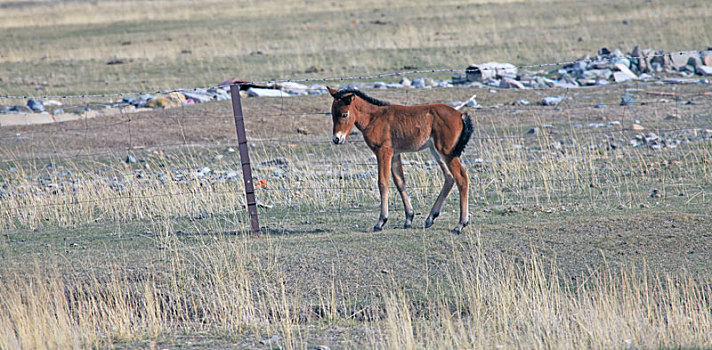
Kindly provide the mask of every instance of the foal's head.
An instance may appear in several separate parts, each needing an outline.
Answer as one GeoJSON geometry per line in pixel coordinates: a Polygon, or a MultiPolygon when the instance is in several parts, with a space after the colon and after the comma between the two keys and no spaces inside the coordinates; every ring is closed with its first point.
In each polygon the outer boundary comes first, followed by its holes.
{"type": "Polygon", "coordinates": [[[334,99],[331,110],[333,125],[333,134],[332,141],[336,144],[343,144],[352,129],[355,122],[355,113],[350,111],[352,103],[355,98],[355,94],[350,92],[344,94],[335,89],[328,87],[328,90],[334,99]]]}

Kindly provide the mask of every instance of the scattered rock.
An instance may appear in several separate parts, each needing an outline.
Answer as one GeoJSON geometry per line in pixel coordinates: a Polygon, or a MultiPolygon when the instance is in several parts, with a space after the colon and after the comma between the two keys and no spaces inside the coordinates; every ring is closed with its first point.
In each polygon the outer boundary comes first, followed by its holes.
{"type": "Polygon", "coordinates": [[[696,67],[696,73],[703,76],[707,76],[712,75],[712,66],[705,65],[701,65],[696,67]]]}
{"type": "Polygon", "coordinates": [[[271,160],[259,163],[260,166],[288,166],[289,164],[289,160],[283,157],[277,157],[271,160]]]}
{"type": "Polygon", "coordinates": [[[282,90],[291,94],[298,95],[306,95],[309,88],[307,85],[302,84],[294,82],[282,82],[284,83],[280,83],[277,87],[282,90]]]}
{"type": "Polygon", "coordinates": [[[700,58],[700,55],[698,51],[684,51],[682,52],[673,52],[668,55],[671,65],[675,68],[679,68],[687,65],[690,59],[700,58]]]}
{"type": "Polygon", "coordinates": [[[628,93],[623,93],[621,96],[621,100],[620,105],[623,106],[635,106],[636,104],[636,99],[635,95],[628,93]]]}
{"type": "MultiPolygon", "coordinates": [[[[639,77],[629,69],[628,66],[621,63],[618,63],[614,66],[620,71],[616,73],[621,73],[626,76],[630,79],[636,79],[639,77]]],[[[614,74],[614,79],[615,77],[615,72],[614,74]]]]}
{"type": "Polygon", "coordinates": [[[39,100],[35,99],[29,99],[27,103],[27,107],[33,111],[36,112],[44,112],[45,110],[44,104],[39,100]]]}
{"type": "Polygon", "coordinates": [[[130,154],[126,156],[125,162],[128,163],[136,163],[137,161],[136,157],[134,155],[130,154]]]}
{"type": "Polygon", "coordinates": [[[298,127],[297,129],[297,133],[300,134],[305,135],[309,135],[309,130],[307,128],[303,127],[298,127]]]}
{"type": "Polygon", "coordinates": [[[404,87],[411,87],[412,83],[407,77],[402,77],[402,78],[399,82],[400,85],[404,87]]]}
{"type": "Polygon", "coordinates": [[[517,67],[509,63],[488,62],[483,64],[471,65],[466,69],[466,80],[472,82],[483,82],[491,78],[500,78],[505,75],[517,76],[517,67]]]}
{"type": "Polygon", "coordinates": [[[562,102],[566,96],[564,95],[558,95],[556,96],[551,96],[543,98],[541,104],[547,106],[555,106],[562,102]]]}
{"type": "Polygon", "coordinates": [[[522,83],[512,78],[508,77],[503,77],[499,85],[500,88],[510,89],[511,88],[524,89],[525,87],[522,83]]]}
{"type": "Polygon", "coordinates": [[[712,51],[710,51],[708,50],[701,53],[701,57],[702,65],[708,66],[712,66],[712,51]]]}
{"type": "Polygon", "coordinates": [[[186,97],[182,93],[178,92],[172,92],[161,96],[155,97],[146,102],[146,107],[149,108],[163,108],[163,109],[181,106],[186,103],[186,97]]]}
{"type": "Polygon", "coordinates": [[[291,95],[287,93],[280,90],[274,89],[253,88],[249,88],[247,91],[248,96],[255,97],[287,97],[291,96],[291,95]]]}
{"type": "Polygon", "coordinates": [[[194,101],[196,103],[204,103],[212,100],[213,96],[205,90],[203,89],[195,89],[191,91],[184,91],[183,94],[185,99],[189,99],[194,101]]]}
{"type": "Polygon", "coordinates": [[[635,123],[633,123],[631,127],[631,130],[637,131],[641,131],[646,129],[641,125],[636,123],[635,123]]]}
{"type": "Polygon", "coordinates": [[[388,87],[386,83],[384,82],[378,82],[374,83],[374,88],[377,89],[387,89],[388,87]]]}
{"type": "Polygon", "coordinates": [[[424,78],[416,78],[416,79],[412,81],[412,86],[415,88],[423,88],[427,87],[426,83],[424,78]]]}
{"type": "Polygon", "coordinates": [[[620,83],[628,81],[634,79],[625,73],[621,72],[614,72],[613,76],[614,80],[616,83],[620,83]]]}

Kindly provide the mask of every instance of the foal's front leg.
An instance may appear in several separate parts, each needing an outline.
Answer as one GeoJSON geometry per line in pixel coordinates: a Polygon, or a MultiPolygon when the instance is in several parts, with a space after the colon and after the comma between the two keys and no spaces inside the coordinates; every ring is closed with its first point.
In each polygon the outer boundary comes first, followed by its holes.
{"type": "Polygon", "coordinates": [[[381,148],[375,151],[378,163],[378,182],[381,199],[381,212],[377,223],[373,229],[374,232],[381,231],[388,218],[388,180],[391,170],[391,162],[393,154],[392,150],[388,148],[381,148]]]}

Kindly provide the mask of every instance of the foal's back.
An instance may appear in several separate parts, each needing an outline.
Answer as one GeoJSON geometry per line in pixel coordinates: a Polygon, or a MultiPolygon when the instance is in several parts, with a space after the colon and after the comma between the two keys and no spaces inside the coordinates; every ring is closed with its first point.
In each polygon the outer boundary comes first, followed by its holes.
{"type": "Polygon", "coordinates": [[[427,104],[412,106],[393,105],[382,107],[382,115],[378,118],[381,122],[376,122],[373,126],[389,134],[392,140],[394,150],[403,152],[416,151],[426,147],[431,140],[437,150],[443,154],[453,147],[462,129],[462,113],[445,104],[427,104]]]}

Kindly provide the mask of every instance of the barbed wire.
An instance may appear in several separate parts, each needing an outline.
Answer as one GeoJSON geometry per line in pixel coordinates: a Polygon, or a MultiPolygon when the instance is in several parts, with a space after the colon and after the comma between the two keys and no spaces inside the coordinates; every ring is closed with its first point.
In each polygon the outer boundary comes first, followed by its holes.
{"type": "MultiPolygon", "coordinates": [[[[441,68],[405,70],[382,73],[336,77],[297,78],[278,79],[235,83],[238,85],[266,85],[292,82],[297,83],[371,80],[390,77],[430,73],[443,73],[447,72],[452,73],[461,72],[466,73],[473,70],[469,68],[456,68],[445,67],[441,68]]],[[[116,93],[86,94],[46,95],[0,95],[0,99],[62,99],[85,98],[112,97],[120,97],[128,95],[165,94],[176,92],[209,89],[216,86],[210,86],[208,87],[200,87],[189,89],[183,88],[167,89],[163,90],[135,91],[116,93]]],[[[531,69],[558,66],[565,66],[574,64],[582,59],[570,60],[550,62],[546,63],[534,64],[514,65],[510,68],[523,69],[531,69]]],[[[690,52],[702,52],[699,50],[686,50],[655,54],[636,56],[626,56],[623,58],[636,60],[645,59],[650,59],[675,55],[684,55],[690,52]]],[[[501,71],[507,70],[500,67],[478,67],[479,71],[486,71],[490,70],[501,71]]],[[[469,65],[472,67],[477,65],[469,65]]]]}

